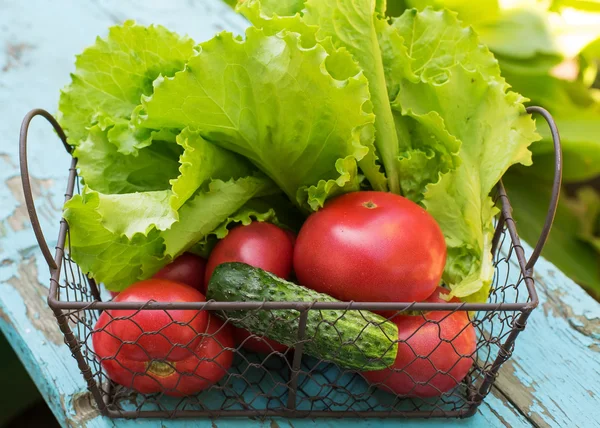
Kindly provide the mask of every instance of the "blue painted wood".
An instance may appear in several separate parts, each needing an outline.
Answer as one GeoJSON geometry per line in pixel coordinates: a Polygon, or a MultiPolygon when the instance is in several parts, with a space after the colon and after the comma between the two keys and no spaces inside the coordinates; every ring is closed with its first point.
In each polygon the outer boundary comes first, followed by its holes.
{"type": "MultiPolygon", "coordinates": [[[[58,0],[53,1],[0,1],[0,179],[0,269],[0,329],[7,337],[61,424],[67,426],[107,427],[114,422],[100,416],[90,403],[83,381],[45,303],[49,275],[32,233],[23,203],[17,165],[17,139],[19,124],[24,114],[33,107],[41,107],[55,112],[60,88],[68,82],[74,55],[91,43],[96,35],[105,34],[108,26],[132,17],[144,24],[159,23],[201,41],[224,29],[240,33],[246,23],[218,0],[187,1],[173,0],[166,2],[136,0],[131,2],[58,0]]],[[[550,264],[541,259],[536,270],[542,307],[532,314],[528,327],[518,340],[515,355],[498,377],[498,387],[472,419],[451,423],[469,426],[528,426],[532,423],[541,426],[599,426],[600,414],[597,404],[600,391],[600,306],[550,264]]],[[[69,159],[48,127],[40,121],[33,124],[31,131],[30,168],[41,223],[52,248],[55,242],[69,159]]],[[[293,426],[335,425],[346,426],[394,425],[393,421],[294,421],[293,426]]],[[[217,420],[219,426],[279,425],[287,427],[288,421],[217,420]]],[[[119,421],[119,426],[162,426],[164,421],[119,421]]],[[[169,421],[167,426],[211,426],[211,421],[169,421]]],[[[410,421],[411,426],[448,426],[449,421],[410,421]]]]}

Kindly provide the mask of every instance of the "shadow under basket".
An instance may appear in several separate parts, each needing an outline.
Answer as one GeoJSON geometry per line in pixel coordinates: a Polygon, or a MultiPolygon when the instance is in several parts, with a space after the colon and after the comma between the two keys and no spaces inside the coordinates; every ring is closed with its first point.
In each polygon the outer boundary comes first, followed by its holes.
{"type": "MultiPolygon", "coordinates": [[[[304,354],[305,345],[314,339],[306,326],[307,320],[331,311],[365,311],[382,309],[375,303],[337,302],[216,302],[176,303],[154,302],[126,303],[112,302],[107,292],[83,274],[69,253],[69,225],[62,219],[55,254],[51,253],[42,233],[34,206],[28,172],[26,148],[29,122],[39,114],[52,124],[68,152],[72,151],[61,128],[52,116],[44,110],[33,110],[24,118],[20,138],[21,172],[26,203],[36,236],[51,273],[48,302],[100,412],[106,416],[118,418],[249,417],[350,417],[361,418],[384,417],[467,417],[472,415],[490,391],[501,366],[512,354],[517,336],[525,328],[528,317],[538,303],[533,277],[533,269],[549,233],[556,209],[561,182],[562,163],[558,131],[549,113],[540,107],[528,107],[527,112],[540,114],[548,123],[554,140],[556,163],[553,193],[544,229],[532,255],[527,259],[522,248],[511,213],[510,203],[501,181],[495,191],[495,200],[500,212],[496,219],[492,253],[495,272],[487,303],[429,303],[399,302],[386,309],[422,317],[424,326],[436,325],[440,344],[426,353],[415,352],[415,364],[430,364],[428,378],[413,378],[408,367],[405,378],[415,383],[406,394],[398,395],[368,383],[361,374],[304,354]],[[250,353],[241,346],[226,347],[222,351],[232,353],[233,361],[221,380],[194,395],[175,397],[163,393],[142,394],[110,380],[91,344],[97,321],[102,312],[120,309],[131,310],[129,318],[141,311],[165,311],[169,309],[202,310],[223,314],[243,307],[248,317],[259,311],[271,311],[272,325],[282,321],[276,313],[291,311],[284,322],[292,322],[297,333],[295,346],[263,354],[250,353]],[[458,337],[448,337],[442,324],[458,312],[465,321],[465,327],[475,331],[475,351],[463,354],[453,346],[458,337]],[[467,367],[468,375],[455,379],[454,367],[436,368],[436,352],[447,352],[456,352],[457,363],[467,367]],[[453,388],[430,397],[413,397],[419,391],[437,389],[441,378],[454,381],[453,388]]],[[[69,171],[66,200],[80,189],[74,158],[69,171]]],[[[398,345],[409,351],[415,339],[411,336],[400,340],[398,345]]]]}

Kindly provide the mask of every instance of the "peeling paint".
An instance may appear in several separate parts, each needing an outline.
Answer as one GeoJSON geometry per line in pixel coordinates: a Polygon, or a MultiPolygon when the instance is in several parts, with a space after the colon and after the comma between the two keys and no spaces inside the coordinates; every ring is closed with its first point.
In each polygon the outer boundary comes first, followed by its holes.
{"type": "Polygon", "coordinates": [[[545,314],[548,316],[549,312],[552,311],[566,319],[574,330],[576,330],[580,333],[591,338],[600,340],[600,318],[592,317],[588,317],[584,315],[577,315],[572,308],[564,303],[565,293],[555,290],[549,292],[548,288],[545,281],[542,278],[536,277],[536,284],[546,292],[547,299],[543,304],[545,314]]]}
{"type": "Polygon", "coordinates": [[[2,68],[2,72],[7,72],[16,68],[23,65],[23,60],[24,54],[28,51],[32,50],[35,47],[27,43],[7,43],[5,49],[5,63],[2,68]]]}
{"type": "Polygon", "coordinates": [[[8,154],[4,153],[0,153],[0,160],[4,161],[8,166],[16,169],[17,166],[13,160],[8,154]]]}
{"type": "Polygon", "coordinates": [[[68,420],[68,425],[75,427],[85,427],[88,421],[98,416],[99,412],[92,395],[89,391],[74,395],[71,401],[71,405],[75,413],[68,420]]]}
{"type": "MultiPolygon", "coordinates": [[[[7,217],[6,221],[11,229],[16,232],[24,229],[30,225],[30,221],[25,202],[20,176],[14,176],[6,180],[6,186],[11,192],[18,204],[12,214],[7,217]]],[[[53,180],[49,179],[42,180],[33,178],[30,178],[32,192],[34,199],[43,195],[43,189],[47,190],[51,188],[53,184],[53,180]]],[[[51,203],[50,199],[47,200],[51,203]]]]}
{"type": "Polygon", "coordinates": [[[25,304],[28,318],[33,326],[44,334],[49,341],[57,345],[65,344],[63,338],[55,322],[50,323],[46,317],[40,317],[40,313],[49,314],[49,309],[46,302],[47,292],[47,288],[40,284],[38,278],[38,272],[34,256],[19,262],[17,269],[17,275],[9,278],[6,282],[19,292],[25,304]]]}

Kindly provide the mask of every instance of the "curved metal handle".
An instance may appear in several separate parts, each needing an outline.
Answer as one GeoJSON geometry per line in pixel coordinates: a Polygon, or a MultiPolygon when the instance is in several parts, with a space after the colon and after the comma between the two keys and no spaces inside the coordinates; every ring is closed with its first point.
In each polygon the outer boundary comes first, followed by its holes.
{"type": "Polygon", "coordinates": [[[53,126],[68,153],[72,154],[72,148],[68,145],[66,136],[63,130],[54,117],[48,111],[41,109],[35,109],[27,113],[22,122],[20,131],[19,142],[19,151],[21,178],[26,206],[35,235],[44,257],[51,271],[58,268],[46,241],[42,231],[34,204],[28,169],[27,156],[27,142],[29,126],[32,119],[37,116],[42,116],[53,126]]]}
{"type": "Polygon", "coordinates": [[[549,112],[543,108],[538,106],[530,106],[525,109],[529,114],[536,113],[540,114],[546,121],[550,129],[554,146],[555,158],[554,178],[553,182],[552,193],[549,207],[541,234],[535,247],[526,265],[526,270],[532,269],[539,257],[547,240],[552,227],[557,208],[562,180],[562,168],[563,164],[560,137],[555,121],[549,112]]]}

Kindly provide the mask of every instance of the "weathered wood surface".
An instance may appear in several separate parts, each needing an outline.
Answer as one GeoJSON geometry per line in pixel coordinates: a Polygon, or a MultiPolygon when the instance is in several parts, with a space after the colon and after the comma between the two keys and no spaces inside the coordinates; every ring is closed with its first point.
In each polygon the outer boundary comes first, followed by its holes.
{"type": "MultiPolygon", "coordinates": [[[[49,275],[34,238],[23,202],[18,170],[17,137],[22,116],[31,108],[42,107],[55,112],[60,88],[68,82],[74,55],[91,43],[96,35],[105,34],[108,26],[132,17],[143,24],[160,23],[201,41],[224,29],[240,33],[245,23],[218,0],[188,1],[84,1],[0,0],[0,329],[8,338],[60,423],[64,426],[194,426],[305,426],[324,425],[347,426],[396,425],[396,421],[270,420],[262,422],[247,420],[187,421],[114,421],[101,417],[91,404],[82,379],[45,302],[49,275]]],[[[546,261],[539,260],[536,275],[541,304],[530,319],[528,327],[519,338],[513,358],[504,367],[493,392],[473,418],[462,421],[410,421],[410,426],[447,426],[451,424],[473,427],[500,426],[552,426],[589,427],[600,426],[600,305],[546,261]]],[[[41,121],[33,123],[30,135],[30,169],[41,223],[52,248],[55,243],[69,159],[47,125],[41,121]]]]}

